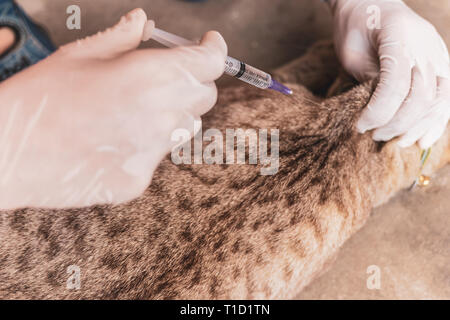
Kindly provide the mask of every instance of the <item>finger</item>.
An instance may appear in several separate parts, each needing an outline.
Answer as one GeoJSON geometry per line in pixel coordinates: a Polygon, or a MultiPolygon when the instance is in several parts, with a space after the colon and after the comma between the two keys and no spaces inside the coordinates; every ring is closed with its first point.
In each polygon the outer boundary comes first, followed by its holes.
{"type": "Polygon", "coordinates": [[[437,75],[442,78],[450,79],[450,68],[446,67],[450,65],[450,58],[448,49],[446,44],[442,38],[443,37],[439,36],[439,41],[442,49],[442,53],[440,57],[441,58],[436,60],[438,61],[436,70],[438,70],[438,74],[437,75]]]}
{"type": "Polygon", "coordinates": [[[206,113],[212,109],[217,102],[218,94],[217,88],[214,82],[203,84],[203,89],[202,87],[201,93],[197,98],[195,102],[191,104],[191,106],[186,110],[196,117],[198,117],[206,113]]]}
{"type": "Polygon", "coordinates": [[[218,95],[217,88],[214,82],[203,84],[198,84],[194,86],[177,86],[172,88],[172,94],[168,96],[168,100],[164,104],[165,106],[161,109],[174,110],[177,112],[186,112],[196,117],[199,117],[209,111],[216,104],[218,95]],[[181,100],[180,97],[184,97],[181,100]]]}
{"type": "Polygon", "coordinates": [[[386,125],[378,129],[374,132],[373,139],[377,141],[388,141],[395,137],[396,137],[405,133],[417,123],[428,113],[433,100],[436,96],[436,86],[437,82],[435,73],[431,66],[428,69],[427,67],[425,77],[417,66],[413,68],[411,89],[409,95],[391,121],[386,125]]]}
{"type": "Polygon", "coordinates": [[[411,85],[411,65],[404,55],[400,46],[397,45],[393,47],[386,47],[381,51],[380,60],[380,81],[369,103],[358,122],[357,127],[359,132],[363,133],[369,130],[380,127],[387,124],[394,116],[409,93],[411,85]]]}
{"type": "Polygon", "coordinates": [[[210,30],[203,38],[200,44],[196,46],[189,46],[179,47],[167,50],[163,50],[164,59],[166,64],[175,68],[179,71],[176,76],[178,77],[183,75],[183,73],[189,77],[191,74],[199,83],[207,83],[217,80],[224,72],[227,53],[227,46],[223,38],[219,33],[210,30]]]}
{"type": "Polygon", "coordinates": [[[435,115],[434,117],[429,116],[425,118],[419,123],[412,128],[406,133],[401,137],[397,144],[402,148],[406,148],[411,146],[415,144],[419,139],[425,135],[427,131],[431,128],[436,119],[435,115]]]}
{"type": "Polygon", "coordinates": [[[425,149],[430,147],[439,140],[439,139],[444,133],[447,127],[450,116],[450,80],[443,78],[438,78],[438,82],[437,95],[439,100],[441,101],[442,115],[438,117],[436,125],[431,127],[429,131],[420,139],[419,143],[421,147],[425,149]]]}
{"type": "Polygon", "coordinates": [[[437,119],[438,123],[431,127],[427,133],[419,140],[419,144],[422,149],[427,149],[431,147],[439,140],[446,130],[449,119],[447,118],[441,117],[437,119]]]}
{"type": "Polygon", "coordinates": [[[83,55],[93,56],[99,58],[111,58],[135,49],[140,45],[145,25],[147,21],[146,13],[141,9],[136,9],[121,18],[121,19],[115,26],[104,31],[75,43],[70,44],[67,46],[63,47],[63,50],[68,50],[72,53],[83,55]]]}
{"type": "Polygon", "coordinates": [[[227,54],[227,46],[222,36],[218,32],[210,31],[203,38],[199,46],[181,47],[173,49],[175,57],[180,55],[184,57],[183,61],[180,61],[186,69],[197,79],[201,82],[209,82],[217,80],[223,74],[225,67],[225,62],[227,54]]]}
{"type": "Polygon", "coordinates": [[[155,28],[155,22],[152,20],[148,20],[144,28],[144,31],[142,37],[142,41],[147,41],[151,39],[153,32],[155,28]]]}
{"type": "MultiPolygon", "coordinates": [[[[437,80],[437,88],[436,93],[437,99],[446,100],[450,100],[450,79],[441,77],[438,77],[437,80]]],[[[450,70],[450,66],[449,66],[446,68],[450,70]]]]}
{"type": "Polygon", "coordinates": [[[172,141],[172,146],[182,144],[190,140],[190,137],[195,137],[198,132],[202,129],[202,120],[200,117],[196,117],[188,113],[184,113],[180,115],[180,117],[179,121],[175,130],[179,129],[183,129],[188,130],[190,134],[191,135],[186,138],[181,140],[176,141],[172,141]]]}
{"type": "Polygon", "coordinates": [[[432,137],[428,138],[424,141],[423,145],[433,142],[433,143],[437,140],[434,140],[435,134],[439,133],[444,121],[446,126],[448,119],[448,115],[449,111],[448,106],[448,100],[439,100],[431,109],[430,113],[425,117],[405,134],[401,138],[398,142],[399,146],[404,148],[412,145],[418,141],[426,136],[429,131],[432,137]]]}

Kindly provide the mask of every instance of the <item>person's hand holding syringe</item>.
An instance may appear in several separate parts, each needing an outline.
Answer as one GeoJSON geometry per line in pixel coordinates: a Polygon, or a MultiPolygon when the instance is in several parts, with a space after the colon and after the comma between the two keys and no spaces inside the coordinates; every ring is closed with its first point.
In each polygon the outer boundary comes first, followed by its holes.
{"type": "Polygon", "coordinates": [[[194,122],[213,107],[217,100],[217,88],[213,82],[223,75],[227,53],[227,46],[221,35],[216,32],[207,32],[200,43],[189,48],[159,49],[139,49],[147,17],[143,9],[136,9],[123,17],[117,25],[93,36],[66,45],[44,60],[0,83],[0,209],[14,209],[24,207],[42,207],[59,208],[91,206],[97,204],[118,204],[139,197],[149,185],[154,171],[162,159],[178,142],[171,141],[171,133],[178,128],[188,129],[194,134],[194,122]]]}
{"type": "MultiPolygon", "coordinates": [[[[238,79],[261,89],[270,89],[289,95],[293,93],[290,89],[273,79],[271,75],[236,59],[228,56],[225,62],[225,73],[238,79]]],[[[198,45],[198,43],[186,39],[162,30],[155,27],[155,22],[151,20],[147,22],[144,30],[143,41],[146,41],[152,39],[169,48],[180,47],[186,47],[198,45]]]]}
{"type": "Polygon", "coordinates": [[[270,88],[289,94],[290,90],[274,81],[268,74],[227,57],[227,44],[218,32],[207,32],[200,43],[189,42],[155,29],[153,23],[147,23],[147,17],[143,9],[137,9],[124,16],[116,26],[94,36],[68,44],[47,58],[1,83],[0,88],[0,209],[14,209],[27,206],[59,208],[91,206],[97,204],[118,204],[138,197],[149,185],[154,171],[160,162],[176,143],[171,140],[171,133],[178,128],[185,128],[195,134],[194,122],[213,107],[217,100],[217,89],[214,83],[225,71],[261,88],[270,88]],[[149,33],[156,39],[171,47],[181,44],[186,46],[170,49],[138,49],[144,37],[148,37],[149,33]]]}

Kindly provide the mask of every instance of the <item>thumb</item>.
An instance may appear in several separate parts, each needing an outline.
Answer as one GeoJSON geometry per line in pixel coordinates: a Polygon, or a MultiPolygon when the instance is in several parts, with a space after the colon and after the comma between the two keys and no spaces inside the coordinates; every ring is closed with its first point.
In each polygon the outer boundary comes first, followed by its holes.
{"type": "Polygon", "coordinates": [[[135,9],[121,18],[121,19],[115,26],[97,34],[72,44],[70,44],[62,49],[69,49],[73,54],[74,50],[78,55],[102,58],[112,58],[114,57],[135,49],[140,45],[144,30],[145,25],[147,21],[147,14],[141,9],[135,9]]]}
{"type": "Polygon", "coordinates": [[[168,50],[166,56],[167,62],[178,65],[179,69],[186,71],[201,83],[209,83],[218,79],[224,72],[227,53],[227,45],[222,37],[218,32],[210,31],[204,35],[199,45],[178,47],[173,49],[168,50]]]}
{"type": "Polygon", "coordinates": [[[380,79],[376,89],[357,124],[358,131],[361,133],[383,126],[390,122],[400,108],[410,92],[412,81],[412,62],[405,56],[403,47],[399,46],[393,46],[389,47],[385,46],[380,51],[380,79]]]}

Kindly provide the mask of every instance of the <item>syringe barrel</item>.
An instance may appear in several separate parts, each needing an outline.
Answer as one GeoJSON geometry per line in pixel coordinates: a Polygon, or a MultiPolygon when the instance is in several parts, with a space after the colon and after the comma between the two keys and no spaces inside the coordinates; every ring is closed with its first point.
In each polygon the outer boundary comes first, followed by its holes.
{"type": "Polygon", "coordinates": [[[227,57],[225,71],[226,74],[233,76],[243,81],[262,89],[268,89],[272,84],[272,78],[270,74],[248,65],[238,60],[231,57],[227,57]]]}

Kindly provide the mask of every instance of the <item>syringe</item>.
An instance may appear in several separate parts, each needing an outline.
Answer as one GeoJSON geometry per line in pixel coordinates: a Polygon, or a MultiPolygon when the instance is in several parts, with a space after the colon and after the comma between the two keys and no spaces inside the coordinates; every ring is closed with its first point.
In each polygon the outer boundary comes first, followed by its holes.
{"type": "MultiPolygon", "coordinates": [[[[273,79],[271,75],[265,72],[244,63],[232,57],[227,57],[225,64],[225,73],[247,83],[262,89],[272,89],[287,95],[291,95],[293,92],[287,87],[273,79]]],[[[191,41],[170,33],[154,27],[154,21],[149,21],[146,27],[146,31],[143,38],[144,41],[152,39],[167,47],[171,48],[181,46],[189,46],[196,45],[195,41],[191,41]],[[146,32],[151,32],[151,37],[146,36],[146,32]]]]}

